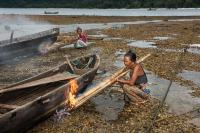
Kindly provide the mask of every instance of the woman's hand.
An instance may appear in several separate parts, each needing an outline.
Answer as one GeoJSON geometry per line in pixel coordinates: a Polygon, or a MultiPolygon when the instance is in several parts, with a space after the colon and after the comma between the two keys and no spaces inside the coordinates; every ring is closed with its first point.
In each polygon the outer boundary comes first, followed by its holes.
{"type": "Polygon", "coordinates": [[[121,80],[117,78],[116,81],[120,83],[122,83],[119,81],[121,80]]]}
{"type": "Polygon", "coordinates": [[[117,82],[120,80],[117,78],[116,81],[117,82]]]}
{"type": "Polygon", "coordinates": [[[117,78],[116,81],[120,83],[123,83],[123,81],[117,78]]]}

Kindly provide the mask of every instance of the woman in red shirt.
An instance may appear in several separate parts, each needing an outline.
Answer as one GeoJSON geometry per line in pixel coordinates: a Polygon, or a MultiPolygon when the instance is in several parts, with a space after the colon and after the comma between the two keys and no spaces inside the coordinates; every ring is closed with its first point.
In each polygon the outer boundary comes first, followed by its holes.
{"type": "Polygon", "coordinates": [[[77,41],[75,45],[73,46],[76,48],[80,48],[87,47],[87,35],[84,33],[83,33],[81,28],[79,26],[76,31],[77,33],[77,41]]]}

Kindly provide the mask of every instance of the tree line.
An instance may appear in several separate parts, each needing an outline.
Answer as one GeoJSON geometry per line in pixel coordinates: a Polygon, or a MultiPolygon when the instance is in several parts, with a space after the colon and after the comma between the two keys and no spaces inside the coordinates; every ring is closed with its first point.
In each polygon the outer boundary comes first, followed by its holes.
{"type": "Polygon", "coordinates": [[[183,8],[200,7],[200,0],[0,0],[0,7],[3,8],[14,8],[18,7],[25,8],[183,8]]]}

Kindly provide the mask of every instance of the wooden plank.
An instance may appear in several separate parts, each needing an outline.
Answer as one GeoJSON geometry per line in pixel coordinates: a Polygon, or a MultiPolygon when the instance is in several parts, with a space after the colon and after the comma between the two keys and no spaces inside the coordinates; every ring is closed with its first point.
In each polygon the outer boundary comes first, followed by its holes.
{"type": "Polygon", "coordinates": [[[28,78],[18,82],[12,84],[7,86],[4,88],[2,89],[7,89],[12,87],[24,84],[30,82],[40,79],[48,77],[56,74],[57,73],[61,73],[65,71],[68,71],[67,67],[68,63],[67,65],[65,62],[51,69],[46,71],[34,76],[28,78]]]}
{"type": "Polygon", "coordinates": [[[6,87],[7,86],[9,85],[7,84],[0,84],[0,90],[6,87]]]}
{"type": "Polygon", "coordinates": [[[80,75],[70,74],[70,76],[68,72],[68,74],[66,73],[58,73],[58,74],[48,77],[37,80],[30,82],[20,85],[5,89],[0,90],[0,94],[1,93],[8,91],[14,90],[21,89],[25,88],[30,87],[36,86],[44,84],[51,83],[59,81],[66,80],[66,81],[72,79],[76,78],[80,75]]]}
{"type": "Polygon", "coordinates": [[[14,105],[2,104],[0,102],[0,108],[5,109],[7,109],[12,110],[18,108],[20,106],[14,105]]]}
{"type": "MultiPolygon", "coordinates": [[[[110,77],[106,79],[93,88],[89,90],[82,95],[76,99],[76,103],[73,108],[74,109],[80,106],[87,101],[92,97],[99,93],[100,92],[104,89],[110,86],[114,83],[115,83],[117,79],[125,75],[130,71],[128,70],[124,67],[120,69],[114,74],[110,77]]],[[[145,56],[137,61],[137,63],[139,63],[143,61],[151,55],[149,54],[145,56]]]]}

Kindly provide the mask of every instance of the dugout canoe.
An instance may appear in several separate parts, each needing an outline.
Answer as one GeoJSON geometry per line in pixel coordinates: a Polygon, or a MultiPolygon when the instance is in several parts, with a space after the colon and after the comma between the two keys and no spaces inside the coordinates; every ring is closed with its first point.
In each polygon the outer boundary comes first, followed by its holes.
{"type": "Polygon", "coordinates": [[[44,11],[44,14],[55,15],[60,13],[57,11],[52,12],[54,11],[44,11]]]}
{"type": "Polygon", "coordinates": [[[37,54],[40,54],[46,46],[50,46],[51,45],[57,40],[57,36],[59,35],[59,28],[55,28],[48,30],[33,34],[7,40],[0,41],[0,64],[6,64],[10,62],[14,62],[24,57],[30,57],[37,54]]]}
{"type": "MultiPolygon", "coordinates": [[[[0,91],[0,129],[1,133],[16,132],[23,132],[30,128],[41,120],[52,114],[67,98],[65,92],[69,90],[70,86],[69,80],[73,78],[66,78],[74,75],[78,85],[78,91],[77,95],[85,90],[88,84],[92,82],[98,69],[100,62],[100,56],[93,54],[95,55],[90,55],[74,59],[68,63],[66,62],[46,72],[42,73],[38,75],[22,81],[11,85],[7,87],[0,91]],[[58,76],[59,74],[63,76],[63,80],[59,80],[50,82],[43,83],[49,78],[58,76]],[[41,84],[34,84],[36,80],[37,82],[45,81],[41,84]],[[26,87],[22,86],[25,85],[26,87]]],[[[57,79],[56,77],[52,79],[57,79]]]]}

